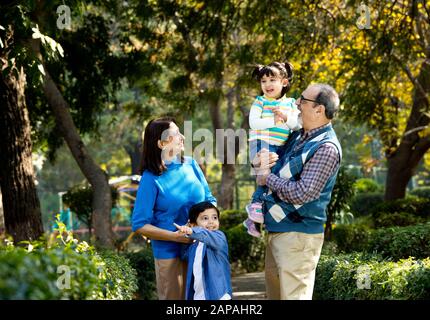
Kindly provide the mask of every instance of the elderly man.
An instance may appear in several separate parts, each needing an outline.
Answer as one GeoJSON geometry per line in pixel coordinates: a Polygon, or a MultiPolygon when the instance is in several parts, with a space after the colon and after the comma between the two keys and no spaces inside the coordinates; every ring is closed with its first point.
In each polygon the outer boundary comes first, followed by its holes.
{"type": "Polygon", "coordinates": [[[324,238],[324,224],[326,220],[326,208],[329,203],[341,160],[342,153],[340,144],[330,123],[339,107],[339,97],[335,90],[327,84],[313,84],[307,88],[296,102],[300,111],[303,129],[293,133],[279,152],[279,158],[271,174],[269,168],[275,164],[276,155],[265,150],[259,153],[253,163],[253,167],[257,169],[257,184],[268,186],[269,192],[263,196],[263,211],[265,215],[265,224],[268,234],[265,263],[266,290],[268,299],[301,299],[308,300],[312,299],[316,267],[319,260],[324,238]]]}

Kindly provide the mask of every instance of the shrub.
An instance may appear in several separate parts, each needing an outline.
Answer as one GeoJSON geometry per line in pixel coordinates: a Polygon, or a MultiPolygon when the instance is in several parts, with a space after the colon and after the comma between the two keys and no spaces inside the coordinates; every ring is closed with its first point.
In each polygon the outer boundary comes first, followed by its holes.
{"type": "Polygon", "coordinates": [[[243,222],[247,218],[247,214],[246,211],[242,210],[225,210],[221,212],[220,217],[220,229],[225,232],[227,230],[234,227],[243,222]]]}
{"type": "Polygon", "coordinates": [[[85,242],[79,242],[71,236],[71,232],[65,232],[65,225],[57,220],[59,228],[59,234],[56,241],[35,241],[27,244],[29,248],[16,247],[9,243],[5,246],[0,246],[0,299],[130,299],[137,288],[137,279],[134,271],[125,259],[112,252],[105,251],[99,254],[85,242]]]}
{"type": "Polygon", "coordinates": [[[339,170],[333,190],[331,198],[327,208],[327,217],[325,229],[325,234],[326,238],[330,239],[332,234],[332,223],[337,220],[342,219],[347,216],[350,210],[350,203],[355,193],[353,186],[356,177],[350,174],[342,165],[339,170]]]}
{"type": "MultiPolygon", "coordinates": [[[[93,210],[92,208],[93,192],[91,186],[78,186],[80,185],[72,187],[68,192],[63,195],[63,201],[65,205],[69,206],[71,210],[75,213],[80,221],[87,225],[91,234],[92,220],[92,214],[93,210]]],[[[112,205],[116,205],[115,204],[118,197],[118,193],[115,187],[111,186],[112,205]]]]}
{"type": "Polygon", "coordinates": [[[314,299],[340,299],[353,300],[369,299],[373,300],[388,299],[429,299],[430,295],[430,257],[423,260],[416,260],[412,258],[396,262],[384,260],[378,255],[366,255],[354,253],[350,255],[328,256],[321,256],[319,264],[317,268],[314,295],[314,299]]]}
{"type": "Polygon", "coordinates": [[[370,193],[358,194],[352,199],[350,208],[355,217],[369,215],[372,213],[371,209],[384,201],[384,194],[377,192],[375,193],[370,193]]]}
{"type": "Polygon", "coordinates": [[[261,271],[264,267],[264,257],[265,247],[264,238],[255,238],[249,235],[243,225],[240,224],[226,231],[226,235],[229,246],[229,254],[232,265],[232,273],[250,272],[261,271]]]}
{"type": "Polygon", "coordinates": [[[364,224],[351,224],[349,225],[338,225],[334,228],[333,233],[333,239],[336,243],[337,247],[341,252],[366,251],[371,231],[370,227],[364,224]]]}
{"type": "Polygon", "coordinates": [[[429,257],[430,255],[430,223],[411,226],[382,228],[376,230],[372,230],[367,226],[362,224],[340,225],[333,230],[333,238],[339,251],[347,253],[355,251],[359,251],[374,252],[379,254],[384,257],[396,259],[405,259],[411,256],[419,259],[429,257]]]}
{"type": "Polygon", "coordinates": [[[138,289],[136,293],[136,298],[144,300],[152,300],[157,299],[156,286],[156,281],[153,255],[150,246],[143,249],[135,252],[129,252],[124,254],[129,260],[132,267],[137,271],[137,275],[138,289]]]}
{"type": "Polygon", "coordinates": [[[427,187],[418,187],[412,190],[411,190],[409,194],[415,196],[420,197],[418,198],[430,199],[430,186],[425,186],[427,187]]]}
{"type": "Polygon", "coordinates": [[[415,225],[424,222],[423,219],[412,214],[407,212],[393,212],[395,213],[390,213],[374,214],[374,225],[376,228],[380,228],[396,226],[404,226],[415,225]]]}
{"type": "Polygon", "coordinates": [[[354,288],[350,288],[348,282],[345,287],[345,283],[351,280],[349,276],[344,277],[345,279],[339,276],[339,266],[346,264],[351,264],[356,266],[364,263],[364,261],[379,261],[384,260],[380,256],[371,254],[361,253],[354,253],[350,254],[328,255],[321,255],[319,262],[317,266],[313,298],[316,300],[325,300],[342,299],[351,299],[354,295],[354,288]]]}
{"type": "Polygon", "coordinates": [[[131,300],[138,288],[138,284],[137,273],[127,258],[112,251],[105,250],[100,253],[101,258],[105,264],[104,273],[99,277],[104,281],[103,295],[106,299],[125,300],[131,300]]]}
{"type": "Polygon", "coordinates": [[[391,201],[383,202],[375,206],[372,210],[373,215],[376,217],[380,214],[387,213],[398,213],[405,212],[417,216],[422,217],[426,219],[430,217],[430,199],[419,198],[415,197],[408,197],[408,198],[391,201]]]}
{"type": "Polygon", "coordinates": [[[398,259],[407,258],[411,256],[417,258],[424,258],[430,256],[430,223],[427,223],[413,226],[385,228],[379,229],[373,232],[369,240],[368,246],[368,250],[374,251],[379,253],[385,257],[390,257],[394,259],[398,259]]]}
{"type": "Polygon", "coordinates": [[[375,181],[373,179],[365,178],[361,178],[357,180],[356,180],[354,184],[354,189],[355,189],[357,193],[372,193],[381,192],[383,191],[383,187],[375,181]]]}

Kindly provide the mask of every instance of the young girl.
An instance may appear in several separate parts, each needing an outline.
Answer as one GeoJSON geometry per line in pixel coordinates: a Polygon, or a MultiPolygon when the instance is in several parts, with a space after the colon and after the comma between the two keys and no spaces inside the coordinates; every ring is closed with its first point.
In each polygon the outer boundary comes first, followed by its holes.
{"type": "MultiPolygon", "coordinates": [[[[257,152],[264,148],[276,153],[278,149],[287,139],[291,131],[299,129],[298,118],[299,111],[295,103],[295,98],[285,97],[290,88],[290,83],[293,77],[293,66],[288,62],[283,63],[277,62],[273,62],[266,66],[259,65],[255,67],[252,76],[260,83],[262,92],[260,96],[257,96],[251,107],[249,118],[250,130],[250,160],[253,160],[257,152]]],[[[245,207],[249,217],[243,223],[247,229],[249,234],[255,237],[261,237],[259,224],[264,222],[261,197],[266,190],[266,187],[258,187],[252,197],[251,203],[245,207]]]]}
{"type": "Polygon", "coordinates": [[[219,230],[219,210],[210,202],[207,201],[196,204],[190,208],[189,215],[189,223],[191,227],[186,225],[182,226],[174,224],[179,232],[196,241],[187,247],[182,256],[184,260],[188,260],[188,268],[186,280],[186,300],[230,300],[232,297],[232,292],[230,276],[230,267],[228,255],[228,247],[227,240],[223,232],[219,230]]]}

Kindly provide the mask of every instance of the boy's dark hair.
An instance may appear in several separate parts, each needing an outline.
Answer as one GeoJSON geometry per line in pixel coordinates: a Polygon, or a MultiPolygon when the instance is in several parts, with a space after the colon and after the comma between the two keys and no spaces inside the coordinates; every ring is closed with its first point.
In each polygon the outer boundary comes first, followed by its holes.
{"type": "Polygon", "coordinates": [[[209,201],[205,201],[196,204],[191,207],[189,211],[189,222],[195,224],[199,215],[199,214],[208,209],[215,209],[219,219],[220,213],[217,207],[210,202],[209,201]]]}
{"type": "Polygon", "coordinates": [[[286,60],[284,63],[278,62],[273,62],[266,66],[264,65],[256,65],[252,73],[252,77],[260,83],[262,76],[278,76],[284,79],[284,78],[288,80],[288,83],[286,87],[283,87],[281,94],[281,97],[287,93],[290,89],[294,74],[293,73],[294,69],[292,64],[286,60]]]}

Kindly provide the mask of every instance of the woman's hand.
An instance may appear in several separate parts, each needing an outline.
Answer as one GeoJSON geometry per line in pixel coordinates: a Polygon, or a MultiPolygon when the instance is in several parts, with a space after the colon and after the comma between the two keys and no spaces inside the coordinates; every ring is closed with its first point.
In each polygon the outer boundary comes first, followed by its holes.
{"type": "Polygon", "coordinates": [[[183,243],[190,243],[193,241],[192,240],[186,237],[184,233],[179,233],[179,231],[174,232],[157,227],[150,224],[146,224],[141,228],[136,231],[136,233],[141,234],[145,236],[150,239],[156,240],[171,241],[183,243]]]}
{"type": "Polygon", "coordinates": [[[181,233],[185,235],[191,235],[193,232],[192,228],[191,228],[188,226],[187,225],[181,226],[175,223],[173,223],[176,228],[177,228],[179,233],[181,233]]]}
{"type": "Polygon", "coordinates": [[[193,241],[191,238],[186,237],[186,234],[185,234],[178,230],[179,231],[174,232],[175,238],[175,240],[173,241],[187,244],[194,242],[193,241]]]}

